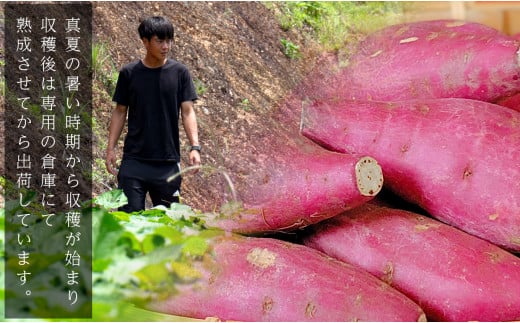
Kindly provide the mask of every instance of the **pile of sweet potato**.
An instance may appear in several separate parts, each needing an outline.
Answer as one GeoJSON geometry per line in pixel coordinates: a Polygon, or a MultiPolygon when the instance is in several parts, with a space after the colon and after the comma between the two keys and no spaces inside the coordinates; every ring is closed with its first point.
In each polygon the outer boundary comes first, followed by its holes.
{"type": "Polygon", "coordinates": [[[155,310],[197,318],[215,316],[223,320],[258,321],[346,321],[357,320],[380,321],[520,321],[520,143],[520,109],[515,98],[520,92],[520,63],[519,40],[477,23],[443,20],[390,26],[369,36],[360,43],[348,66],[328,77],[328,82],[318,82],[294,110],[303,106],[300,135],[315,142],[295,138],[288,147],[277,151],[270,163],[260,165],[255,176],[257,187],[250,187],[241,195],[248,197],[234,213],[208,221],[212,225],[234,232],[211,240],[211,256],[200,260],[200,279],[183,287],[180,294],[155,303],[155,310]],[[381,185],[408,203],[397,204],[379,199],[381,185]],[[281,230],[294,232],[293,240],[268,237],[260,234],[281,230]]]}

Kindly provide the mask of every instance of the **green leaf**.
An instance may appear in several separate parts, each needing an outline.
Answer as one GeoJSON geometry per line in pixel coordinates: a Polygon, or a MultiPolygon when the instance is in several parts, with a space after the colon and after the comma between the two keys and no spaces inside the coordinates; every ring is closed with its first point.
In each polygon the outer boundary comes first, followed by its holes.
{"type": "Polygon", "coordinates": [[[126,232],[122,233],[121,237],[118,242],[118,244],[125,247],[127,256],[132,257],[136,255],[137,254],[142,253],[141,243],[140,242],[135,236],[132,232],[124,231],[126,232]]]}
{"type": "Polygon", "coordinates": [[[164,226],[164,225],[158,222],[158,218],[154,217],[146,217],[136,214],[130,217],[128,222],[124,222],[124,229],[129,233],[133,234],[139,242],[143,241],[148,234],[153,234],[156,228],[164,226]]]}
{"type": "Polygon", "coordinates": [[[155,263],[168,262],[174,260],[180,259],[182,253],[181,250],[181,246],[177,245],[168,245],[157,249],[146,255],[147,259],[149,259],[149,263],[155,263]]]}
{"type": "Polygon", "coordinates": [[[161,263],[159,264],[151,264],[144,267],[135,273],[135,276],[139,279],[141,283],[143,283],[147,286],[152,288],[155,286],[160,286],[166,283],[171,282],[170,275],[167,268],[165,264],[161,263]]]}
{"type": "Polygon", "coordinates": [[[155,234],[150,234],[152,235],[147,235],[143,240],[142,244],[142,248],[144,253],[148,253],[155,249],[164,245],[165,244],[165,240],[162,236],[155,234]]]}
{"type": "Polygon", "coordinates": [[[182,250],[183,254],[187,255],[196,256],[200,256],[204,255],[208,248],[208,244],[205,239],[197,236],[192,236],[187,239],[183,245],[182,250]]]}
{"type": "Polygon", "coordinates": [[[166,215],[175,220],[186,218],[186,215],[193,215],[194,213],[190,206],[184,204],[176,203],[172,203],[169,209],[165,209],[166,215]]]}
{"type": "Polygon", "coordinates": [[[180,244],[183,240],[183,238],[182,233],[175,229],[169,226],[162,226],[155,229],[155,233],[164,237],[169,240],[170,245],[171,244],[180,244]]]}
{"type": "Polygon", "coordinates": [[[97,208],[92,208],[92,223],[93,241],[92,245],[93,259],[93,271],[103,271],[110,262],[114,255],[121,251],[122,248],[117,248],[117,242],[121,237],[124,229],[115,219],[112,215],[105,210],[97,208]]]}
{"type": "Polygon", "coordinates": [[[94,203],[108,209],[113,209],[118,208],[127,204],[128,200],[126,196],[123,191],[119,189],[109,191],[105,192],[94,198],[94,203]]]}
{"type": "Polygon", "coordinates": [[[104,271],[100,277],[103,281],[110,284],[114,284],[118,287],[132,287],[136,280],[134,273],[140,270],[144,267],[150,263],[149,259],[142,257],[135,258],[131,259],[122,254],[118,254],[114,256],[113,260],[110,264],[104,271]]]}
{"type": "Polygon", "coordinates": [[[202,277],[202,274],[191,266],[185,263],[181,262],[172,262],[170,265],[171,270],[180,278],[186,281],[197,279],[202,277]]]}
{"type": "Polygon", "coordinates": [[[145,210],[144,210],[139,213],[141,216],[154,217],[161,217],[165,215],[165,211],[163,209],[157,208],[153,208],[145,210]]]}
{"type": "Polygon", "coordinates": [[[131,215],[125,212],[121,211],[111,211],[113,212],[110,212],[117,220],[122,221],[130,221],[130,219],[131,215]]]}

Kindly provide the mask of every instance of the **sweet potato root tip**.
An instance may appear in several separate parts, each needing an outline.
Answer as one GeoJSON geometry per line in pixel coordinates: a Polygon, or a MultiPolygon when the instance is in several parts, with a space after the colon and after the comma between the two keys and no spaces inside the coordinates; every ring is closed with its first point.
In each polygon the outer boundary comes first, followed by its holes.
{"type": "Polygon", "coordinates": [[[379,165],[376,160],[370,157],[362,157],[356,164],[356,179],[358,188],[361,194],[365,196],[374,196],[378,194],[382,188],[383,184],[383,173],[379,165]]]}

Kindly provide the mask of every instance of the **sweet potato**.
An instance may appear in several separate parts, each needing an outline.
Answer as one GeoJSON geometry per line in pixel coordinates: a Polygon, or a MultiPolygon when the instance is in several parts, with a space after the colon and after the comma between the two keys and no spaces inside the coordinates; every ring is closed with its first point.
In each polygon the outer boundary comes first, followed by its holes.
{"type": "Polygon", "coordinates": [[[265,139],[271,141],[270,145],[263,147],[267,158],[259,160],[256,170],[238,179],[236,188],[238,204],[222,212],[215,219],[209,218],[205,221],[209,226],[231,231],[248,234],[297,229],[333,216],[371,200],[382,189],[383,179],[381,168],[373,158],[365,156],[358,158],[328,151],[300,135],[282,143],[272,146],[273,139],[265,139]]]}
{"type": "Polygon", "coordinates": [[[520,111],[520,93],[516,93],[516,94],[506,97],[499,99],[496,103],[502,106],[504,106],[515,110],[520,111]]]}
{"type": "Polygon", "coordinates": [[[492,28],[476,23],[451,20],[435,20],[393,25],[371,34],[359,44],[357,49],[351,58],[348,67],[341,72],[339,90],[342,97],[349,99],[391,101],[424,98],[447,98],[451,97],[475,99],[490,102],[520,92],[520,64],[519,41],[492,28]]]}
{"type": "Polygon", "coordinates": [[[342,102],[331,104],[319,102],[306,106],[302,115],[301,133],[335,151],[357,155],[370,154],[379,162],[383,170],[387,187],[402,197],[420,206],[436,218],[512,251],[520,251],[520,112],[485,102],[466,99],[449,98],[396,102],[342,102]]]}
{"type": "Polygon", "coordinates": [[[442,321],[509,321],[520,320],[520,258],[486,241],[430,218],[404,210],[365,205],[319,224],[313,227],[315,231],[305,238],[305,244],[338,259],[363,268],[405,294],[421,306],[429,320],[442,321]]]}
{"type": "Polygon", "coordinates": [[[191,284],[184,285],[180,293],[165,300],[153,302],[153,309],[160,312],[196,318],[216,317],[222,320],[257,321],[411,321],[424,320],[424,313],[420,307],[408,298],[385,283],[364,271],[326,256],[318,251],[304,246],[269,238],[259,238],[230,236],[218,238],[212,242],[211,256],[201,261],[199,269],[202,278],[191,284]]]}

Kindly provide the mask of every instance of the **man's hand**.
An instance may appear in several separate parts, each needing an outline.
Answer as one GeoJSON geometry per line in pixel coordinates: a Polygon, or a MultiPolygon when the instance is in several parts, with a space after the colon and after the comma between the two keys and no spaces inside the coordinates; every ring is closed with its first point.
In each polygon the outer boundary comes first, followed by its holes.
{"type": "Polygon", "coordinates": [[[107,143],[106,158],[106,167],[108,172],[116,176],[118,172],[117,167],[117,159],[116,152],[117,142],[120,136],[124,126],[126,119],[128,107],[120,104],[116,104],[116,106],[112,113],[109,128],[109,134],[107,143]]]}
{"type": "MultiPolygon", "coordinates": [[[[192,147],[199,146],[198,135],[198,127],[194,107],[193,101],[185,101],[181,103],[181,110],[182,122],[188,139],[192,147]]],[[[201,160],[200,151],[196,149],[191,149],[188,156],[189,160],[189,166],[201,166],[201,160]]],[[[199,170],[199,168],[195,168],[189,173],[196,174],[199,170]]]]}
{"type": "Polygon", "coordinates": [[[108,172],[116,176],[117,176],[118,171],[117,169],[117,165],[116,160],[117,162],[117,157],[115,151],[112,149],[108,150],[107,148],[106,159],[106,167],[108,172]]]}
{"type": "MultiPolygon", "coordinates": [[[[201,165],[201,161],[200,152],[196,150],[191,150],[189,153],[189,162],[190,166],[199,166],[201,165]]],[[[196,168],[192,170],[191,173],[194,174],[198,173],[199,169],[200,168],[196,168]]]]}

